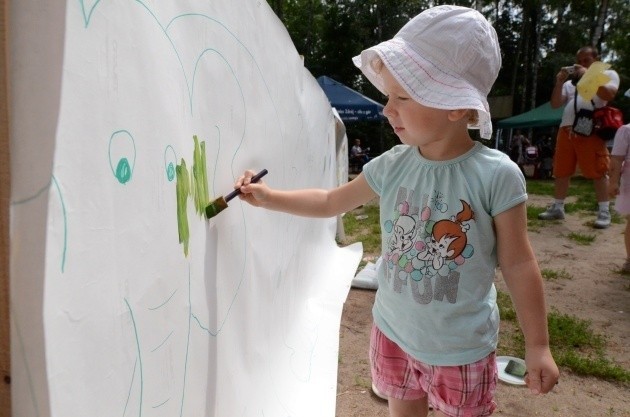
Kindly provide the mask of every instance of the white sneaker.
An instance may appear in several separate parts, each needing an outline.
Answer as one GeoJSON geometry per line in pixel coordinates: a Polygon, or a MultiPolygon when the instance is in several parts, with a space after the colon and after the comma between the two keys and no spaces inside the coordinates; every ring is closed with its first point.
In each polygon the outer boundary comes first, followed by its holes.
{"type": "Polygon", "coordinates": [[[538,217],[541,220],[560,220],[565,218],[565,214],[564,209],[555,204],[550,204],[545,212],[539,214],[538,217]]]}
{"type": "Polygon", "coordinates": [[[388,397],[383,394],[378,390],[374,384],[373,382],[372,385],[372,390],[375,395],[380,398],[384,400],[388,400],[388,397]]]}
{"type": "Polygon", "coordinates": [[[604,229],[609,227],[611,223],[611,216],[609,211],[603,211],[599,210],[597,218],[594,223],[594,228],[600,229],[604,229]]]}

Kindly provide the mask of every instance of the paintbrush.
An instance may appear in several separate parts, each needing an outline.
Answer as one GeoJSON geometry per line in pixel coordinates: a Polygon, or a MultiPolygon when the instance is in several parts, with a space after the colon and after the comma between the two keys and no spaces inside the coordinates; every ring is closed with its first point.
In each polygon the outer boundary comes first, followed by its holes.
{"type": "MultiPolygon", "coordinates": [[[[236,189],[224,197],[222,196],[216,199],[207,206],[205,210],[206,218],[209,219],[215,216],[228,207],[228,202],[235,197],[241,193],[240,189],[236,189]]],[[[250,182],[253,183],[258,182],[262,177],[268,173],[267,169],[264,169],[251,178],[250,182]]]]}

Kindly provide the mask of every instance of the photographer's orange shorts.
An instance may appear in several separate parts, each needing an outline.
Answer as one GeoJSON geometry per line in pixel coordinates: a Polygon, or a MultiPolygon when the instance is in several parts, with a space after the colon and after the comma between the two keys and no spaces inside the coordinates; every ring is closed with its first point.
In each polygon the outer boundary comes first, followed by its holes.
{"type": "Polygon", "coordinates": [[[578,135],[572,132],[571,126],[563,126],[558,131],[554,158],[553,175],[560,178],[574,175],[578,166],[584,178],[593,179],[599,179],[605,176],[609,168],[610,156],[605,141],[596,135],[586,136],[578,135]]]}

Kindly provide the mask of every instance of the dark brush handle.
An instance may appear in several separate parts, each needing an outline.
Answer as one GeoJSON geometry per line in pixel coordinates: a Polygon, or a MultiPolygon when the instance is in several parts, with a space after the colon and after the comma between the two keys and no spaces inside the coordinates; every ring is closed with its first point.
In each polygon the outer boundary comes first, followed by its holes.
{"type": "MultiPolygon", "coordinates": [[[[262,177],[268,173],[267,169],[264,169],[251,178],[250,183],[255,183],[259,181],[262,177]]],[[[226,203],[238,195],[241,194],[240,188],[236,189],[230,193],[225,197],[225,201],[226,203]]]]}

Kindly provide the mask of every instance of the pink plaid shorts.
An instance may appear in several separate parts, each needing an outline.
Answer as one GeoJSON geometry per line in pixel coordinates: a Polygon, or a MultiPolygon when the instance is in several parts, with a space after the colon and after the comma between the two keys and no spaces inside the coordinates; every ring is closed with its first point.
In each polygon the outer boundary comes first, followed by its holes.
{"type": "Polygon", "coordinates": [[[403,400],[416,400],[429,396],[429,403],[436,409],[451,417],[479,417],[491,415],[497,406],[493,399],[497,381],[497,368],[494,352],[477,362],[459,366],[432,366],[419,361],[404,352],[400,347],[385,336],[374,324],[371,331],[370,353],[372,381],[380,393],[388,397],[403,400]]]}

